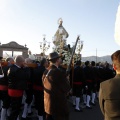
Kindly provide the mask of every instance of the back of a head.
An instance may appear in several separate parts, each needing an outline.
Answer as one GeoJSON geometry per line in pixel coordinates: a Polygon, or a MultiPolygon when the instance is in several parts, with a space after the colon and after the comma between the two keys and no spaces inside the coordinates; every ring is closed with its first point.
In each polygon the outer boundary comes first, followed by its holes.
{"type": "Polygon", "coordinates": [[[7,59],[6,57],[6,62],[11,62],[9,63],[13,62],[14,62],[14,61],[13,57],[8,57],[7,59]]]}
{"type": "Polygon", "coordinates": [[[112,54],[111,57],[111,58],[113,62],[116,61],[120,62],[120,50],[118,50],[112,54]]]}
{"type": "Polygon", "coordinates": [[[85,64],[87,67],[89,65],[89,61],[86,61],[85,64]]]}
{"type": "Polygon", "coordinates": [[[77,63],[75,64],[80,66],[81,65],[81,61],[80,60],[76,62],[77,63]]]}
{"type": "Polygon", "coordinates": [[[47,59],[45,58],[43,58],[40,63],[41,66],[45,66],[44,65],[47,61],[47,59]]]}
{"type": "Polygon", "coordinates": [[[95,66],[95,61],[92,61],[91,64],[93,66],[95,66]]]}
{"type": "Polygon", "coordinates": [[[96,66],[99,66],[99,63],[96,63],[96,66]]]}
{"type": "Polygon", "coordinates": [[[113,63],[117,68],[118,69],[120,70],[120,50],[118,50],[112,54],[111,57],[113,63]]]}
{"type": "Polygon", "coordinates": [[[25,59],[24,58],[22,55],[18,55],[15,59],[15,62],[19,64],[19,63],[24,62],[25,59]]]}
{"type": "Polygon", "coordinates": [[[28,64],[32,63],[32,60],[30,58],[26,58],[25,61],[25,63],[29,63],[28,64]]]}

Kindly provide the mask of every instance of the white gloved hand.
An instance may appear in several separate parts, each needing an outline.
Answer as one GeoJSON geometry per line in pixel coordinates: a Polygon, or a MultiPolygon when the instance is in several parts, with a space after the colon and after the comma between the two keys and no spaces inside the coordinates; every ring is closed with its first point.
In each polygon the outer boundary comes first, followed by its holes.
{"type": "Polygon", "coordinates": [[[0,78],[3,78],[4,76],[4,74],[2,74],[1,76],[0,74],[0,78]]]}

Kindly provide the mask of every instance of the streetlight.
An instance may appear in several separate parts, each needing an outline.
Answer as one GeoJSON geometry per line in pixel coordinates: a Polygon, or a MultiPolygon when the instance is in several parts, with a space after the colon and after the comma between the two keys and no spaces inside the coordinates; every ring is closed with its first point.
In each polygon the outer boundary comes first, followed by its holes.
{"type": "Polygon", "coordinates": [[[40,42],[40,48],[42,51],[43,55],[45,55],[45,53],[50,47],[50,42],[47,42],[46,37],[46,35],[43,35],[43,42],[40,42]]]}

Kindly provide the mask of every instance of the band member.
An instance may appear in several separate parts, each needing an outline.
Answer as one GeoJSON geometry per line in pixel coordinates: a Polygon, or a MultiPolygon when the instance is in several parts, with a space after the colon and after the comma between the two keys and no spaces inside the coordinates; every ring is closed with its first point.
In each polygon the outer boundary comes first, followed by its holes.
{"type": "Polygon", "coordinates": [[[100,68],[99,63],[96,63],[96,67],[98,75],[97,78],[97,91],[96,96],[97,94],[97,100],[99,97],[99,91],[101,79],[99,78],[101,78],[100,75],[101,75],[100,72],[100,68]]]}
{"type": "Polygon", "coordinates": [[[34,103],[35,101],[35,107],[38,112],[38,116],[39,120],[43,120],[43,116],[45,112],[44,111],[44,94],[43,90],[42,77],[43,74],[46,69],[47,66],[48,68],[48,63],[47,59],[43,58],[40,63],[40,67],[39,65],[38,67],[34,69],[33,74],[33,89],[34,93],[33,91],[35,100],[34,103]]]}
{"type": "Polygon", "coordinates": [[[92,94],[91,103],[94,107],[95,105],[95,101],[97,89],[97,81],[99,74],[98,76],[98,71],[96,66],[94,65],[96,65],[95,61],[92,61],[91,63],[91,67],[92,75],[91,73],[92,85],[92,94]]]}
{"type": "Polygon", "coordinates": [[[114,77],[115,77],[114,70],[112,69],[110,69],[110,65],[111,64],[107,63],[105,65],[104,71],[105,69],[105,80],[110,79],[114,77]]]}
{"type": "Polygon", "coordinates": [[[50,65],[48,69],[44,72],[43,78],[44,92],[44,106],[46,114],[46,120],[69,120],[69,112],[67,102],[67,97],[66,97],[69,91],[70,91],[70,87],[67,77],[66,79],[66,75],[65,72],[64,72],[58,68],[61,63],[60,61],[60,57],[57,52],[52,52],[54,53],[50,53],[49,56],[50,65]]]}
{"type": "Polygon", "coordinates": [[[92,75],[91,77],[92,72],[90,67],[90,63],[91,62],[87,61],[86,60],[84,69],[85,77],[85,82],[86,80],[83,93],[84,104],[86,104],[86,108],[91,109],[90,103],[90,99],[92,86],[92,75]]]}
{"type": "Polygon", "coordinates": [[[9,68],[10,67],[12,62],[14,62],[13,58],[8,58],[7,57],[6,62],[10,64],[3,66],[1,65],[1,61],[2,57],[0,57],[0,99],[2,100],[3,104],[1,114],[1,120],[5,120],[8,115],[9,117],[10,108],[9,110],[10,104],[10,97],[8,95],[8,85],[7,72],[9,68]]]}
{"type": "Polygon", "coordinates": [[[78,112],[82,112],[81,108],[79,107],[80,105],[79,106],[80,100],[80,98],[82,94],[82,91],[85,79],[83,68],[79,65],[81,65],[81,61],[77,61],[74,69],[73,80],[73,96],[75,96],[75,111],[78,112]]]}
{"type": "Polygon", "coordinates": [[[17,118],[19,114],[22,101],[22,98],[24,90],[27,88],[27,81],[29,76],[26,71],[27,70],[22,67],[24,67],[24,63],[25,61],[23,57],[21,56],[17,56],[15,62],[16,63],[12,65],[8,71],[8,95],[10,96],[11,100],[11,113],[9,119],[10,120],[17,120],[17,118]]]}
{"type": "Polygon", "coordinates": [[[35,68],[31,67],[30,67],[26,64],[31,64],[32,62],[33,61],[29,58],[26,58],[25,60],[26,68],[27,73],[28,71],[29,77],[29,78],[27,82],[27,89],[25,91],[25,95],[26,99],[24,105],[23,114],[22,115],[22,119],[24,119],[28,116],[26,115],[31,115],[32,114],[31,105],[33,98],[33,69],[35,68]]]}

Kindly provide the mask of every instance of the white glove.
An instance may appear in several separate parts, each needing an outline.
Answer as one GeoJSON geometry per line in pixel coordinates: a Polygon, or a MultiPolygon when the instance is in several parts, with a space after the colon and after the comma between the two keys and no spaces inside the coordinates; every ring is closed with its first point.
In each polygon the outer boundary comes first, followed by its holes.
{"type": "Polygon", "coordinates": [[[3,78],[4,76],[4,74],[2,74],[1,76],[0,74],[0,78],[3,78]]]}

